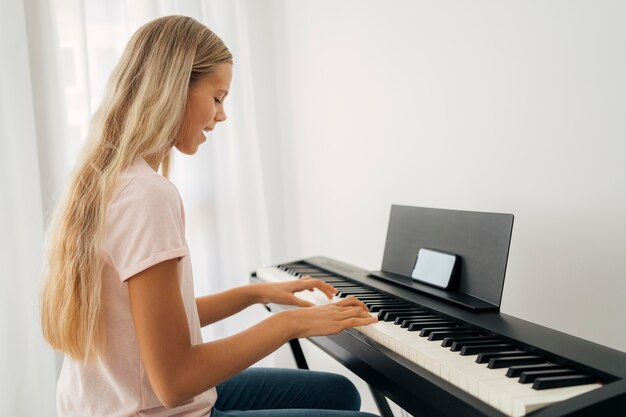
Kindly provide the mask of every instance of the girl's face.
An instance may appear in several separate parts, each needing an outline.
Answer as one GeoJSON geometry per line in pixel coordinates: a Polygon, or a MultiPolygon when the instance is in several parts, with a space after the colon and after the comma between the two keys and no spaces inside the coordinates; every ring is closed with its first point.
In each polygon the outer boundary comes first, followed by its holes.
{"type": "Polygon", "coordinates": [[[181,130],[174,146],[181,152],[188,155],[195,154],[200,144],[206,141],[205,132],[212,131],[218,122],[225,121],[227,117],[224,111],[223,102],[228,93],[232,78],[232,64],[227,63],[216,66],[215,71],[194,82],[189,88],[185,113],[181,130]]]}

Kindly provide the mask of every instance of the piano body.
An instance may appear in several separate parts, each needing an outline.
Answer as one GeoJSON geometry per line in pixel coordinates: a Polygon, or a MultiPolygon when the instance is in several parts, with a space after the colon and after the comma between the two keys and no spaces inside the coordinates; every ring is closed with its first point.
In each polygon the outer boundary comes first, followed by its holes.
{"type": "MultiPolygon", "coordinates": [[[[368,383],[384,416],[384,396],[415,416],[611,416],[626,415],[626,354],[618,351],[501,313],[499,309],[513,221],[513,215],[420,208],[393,205],[381,271],[372,272],[325,257],[313,257],[270,267],[260,268],[253,274],[252,281],[275,282],[310,276],[329,282],[339,290],[337,297],[355,296],[365,302],[371,314],[379,316],[379,322],[372,325],[350,329],[331,336],[309,338],[312,342],[368,383]],[[461,261],[450,286],[446,290],[417,282],[410,277],[419,248],[429,248],[457,254],[461,261]]],[[[330,301],[316,291],[297,294],[317,304],[330,301]]],[[[270,305],[269,310],[289,307],[270,305]]],[[[300,348],[296,341],[292,348],[300,348]]]]}

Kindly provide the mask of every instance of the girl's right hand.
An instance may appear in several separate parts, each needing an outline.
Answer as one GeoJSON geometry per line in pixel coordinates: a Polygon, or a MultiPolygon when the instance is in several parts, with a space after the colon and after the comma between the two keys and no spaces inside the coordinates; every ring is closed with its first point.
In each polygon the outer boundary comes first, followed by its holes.
{"type": "Polygon", "coordinates": [[[282,311],[276,315],[281,317],[285,320],[285,324],[290,330],[291,338],[303,338],[315,336],[320,336],[336,334],[343,330],[353,327],[369,325],[377,322],[379,320],[374,316],[370,315],[367,308],[364,303],[352,296],[339,301],[321,306],[307,307],[282,311]]]}

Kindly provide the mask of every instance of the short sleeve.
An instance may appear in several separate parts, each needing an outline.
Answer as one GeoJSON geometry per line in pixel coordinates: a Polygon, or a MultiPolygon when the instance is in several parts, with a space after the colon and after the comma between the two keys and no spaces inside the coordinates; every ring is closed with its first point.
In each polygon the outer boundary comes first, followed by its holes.
{"type": "Polygon", "coordinates": [[[133,177],[107,207],[104,248],[108,254],[108,259],[118,274],[121,281],[125,281],[134,275],[154,265],[167,260],[187,256],[188,252],[184,234],[183,208],[178,192],[170,182],[158,175],[133,177]]]}

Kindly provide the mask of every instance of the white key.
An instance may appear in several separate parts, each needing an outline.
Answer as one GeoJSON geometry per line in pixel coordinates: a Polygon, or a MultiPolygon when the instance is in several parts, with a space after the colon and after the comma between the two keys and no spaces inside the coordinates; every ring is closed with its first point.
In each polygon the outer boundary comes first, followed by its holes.
{"type": "Polygon", "coordinates": [[[533,390],[535,395],[531,395],[522,397],[511,397],[512,407],[512,416],[516,417],[521,416],[553,403],[566,400],[573,397],[601,387],[601,384],[590,384],[578,386],[542,390],[533,390]]]}
{"type": "Polygon", "coordinates": [[[298,278],[278,268],[274,267],[263,267],[257,269],[256,272],[257,277],[262,280],[268,282],[281,282],[290,281],[294,280],[298,278]]]}

